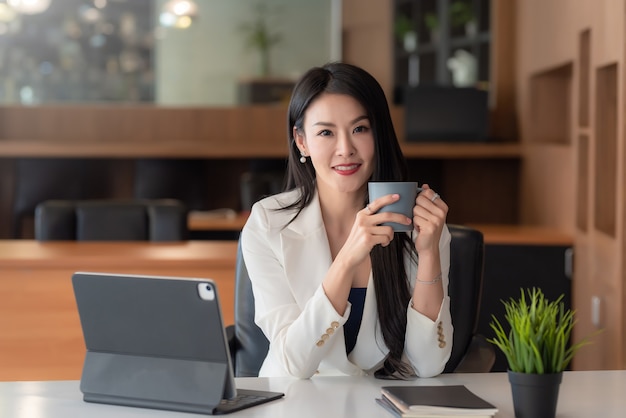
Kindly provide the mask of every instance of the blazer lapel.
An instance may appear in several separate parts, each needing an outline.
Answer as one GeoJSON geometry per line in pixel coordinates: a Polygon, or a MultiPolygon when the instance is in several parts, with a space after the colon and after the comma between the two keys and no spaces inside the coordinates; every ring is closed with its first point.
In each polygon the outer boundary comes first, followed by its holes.
{"type": "Polygon", "coordinates": [[[284,261],[286,276],[294,281],[292,289],[299,305],[303,307],[321,284],[332,262],[330,249],[322,218],[317,193],[312,202],[304,208],[297,218],[281,231],[281,251],[284,256],[284,261]]]}

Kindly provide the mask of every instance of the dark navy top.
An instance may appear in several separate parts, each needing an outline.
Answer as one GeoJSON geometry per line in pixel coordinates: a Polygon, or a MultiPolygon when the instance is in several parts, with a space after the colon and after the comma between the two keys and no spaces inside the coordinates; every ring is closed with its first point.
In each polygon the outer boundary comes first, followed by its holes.
{"type": "Polygon", "coordinates": [[[350,354],[356,343],[357,337],[360,327],[363,314],[363,311],[366,293],[367,288],[351,288],[348,300],[352,305],[351,311],[347,321],[344,325],[344,332],[346,349],[346,353],[350,354]]]}

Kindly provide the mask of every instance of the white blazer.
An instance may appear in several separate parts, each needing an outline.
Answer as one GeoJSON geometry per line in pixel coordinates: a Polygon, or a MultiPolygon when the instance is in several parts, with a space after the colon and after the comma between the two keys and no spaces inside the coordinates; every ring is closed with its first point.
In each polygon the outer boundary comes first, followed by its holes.
{"type": "MultiPolygon", "coordinates": [[[[295,201],[298,191],[291,191],[263,199],[254,205],[241,237],[244,260],[251,280],[255,301],[255,321],[270,341],[269,351],[260,371],[260,376],[292,376],[306,379],[317,373],[327,374],[363,375],[375,372],[382,364],[389,351],[384,342],[378,320],[372,276],[370,271],[362,320],[355,347],[348,357],[346,353],[343,328],[351,309],[350,303],[343,316],[338,314],[326,296],[321,284],[332,262],[330,249],[317,195],[292,223],[287,224],[294,214],[294,210],[275,210],[295,201]]],[[[407,306],[407,327],[405,343],[405,359],[409,361],[417,376],[428,377],[441,373],[451,353],[453,332],[447,290],[448,282],[450,233],[445,227],[440,242],[444,298],[437,320],[432,320],[407,306]]],[[[416,278],[417,266],[408,260],[406,268],[412,287],[416,278]]]]}

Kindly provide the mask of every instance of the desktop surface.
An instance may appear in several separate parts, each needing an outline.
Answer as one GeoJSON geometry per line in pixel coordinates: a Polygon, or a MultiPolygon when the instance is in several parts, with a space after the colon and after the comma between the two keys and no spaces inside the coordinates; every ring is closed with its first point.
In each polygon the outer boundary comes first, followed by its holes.
{"type": "MultiPolygon", "coordinates": [[[[378,380],[371,377],[326,377],[318,376],[305,380],[286,378],[236,378],[237,386],[241,388],[285,392],[285,398],[228,415],[234,417],[296,417],[303,418],[323,416],[327,418],[354,417],[364,418],[373,417],[384,418],[393,416],[376,404],[375,398],[380,396],[380,387],[387,385],[447,385],[462,384],[500,409],[495,418],[514,418],[510,387],[506,373],[486,373],[482,374],[447,374],[432,378],[417,379],[412,381],[398,381],[378,380]]],[[[200,415],[186,413],[87,403],[83,402],[78,381],[49,381],[45,382],[0,382],[0,416],[17,417],[60,418],[88,417],[92,418],[159,417],[189,418],[200,415]]],[[[626,370],[613,371],[583,371],[565,372],[560,390],[557,417],[595,417],[612,418],[623,417],[626,406],[626,370]]]]}

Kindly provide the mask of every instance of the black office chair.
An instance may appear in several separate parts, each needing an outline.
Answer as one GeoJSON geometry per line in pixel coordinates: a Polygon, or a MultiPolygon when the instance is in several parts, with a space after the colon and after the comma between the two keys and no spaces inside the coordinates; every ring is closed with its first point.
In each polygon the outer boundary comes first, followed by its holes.
{"type": "Polygon", "coordinates": [[[209,210],[210,194],[208,167],[210,161],[202,159],[146,158],[136,160],[134,168],[134,184],[133,197],[137,199],[175,199],[181,201],[190,210],[209,210]]]}
{"type": "MultiPolygon", "coordinates": [[[[448,224],[451,235],[451,254],[448,292],[451,300],[451,314],[454,327],[452,354],[443,372],[490,372],[495,360],[495,349],[486,340],[484,336],[477,334],[477,327],[482,289],[484,236],[480,231],[468,227],[448,224]]],[[[251,284],[242,255],[240,240],[238,251],[236,271],[235,298],[235,324],[227,327],[230,348],[236,376],[241,377],[257,376],[263,361],[267,355],[269,344],[268,340],[254,321],[254,300],[251,284]]]]}
{"type": "Polygon", "coordinates": [[[267,196],[276,194],[282,191],[283,185],[284,171],[262,171],[260,172],[248,171],[243,173],[240,178],[241,207],[243,211],[250,211],[254,203],[267,196]]]}
{"type": "Polygon", "coordinates": [[[35,238],[40,241],[61,240],[94,241],[182,241],[188,238],[187,210],[182,202],[172,199],[146,200],[122,200],[104,199],[102,200],[51,200],[40,203],[35,209],[35,238]]]}
{"type": "Polygon", "coordinates": [[[109,172],[111,166],[105,159],[73,158],[20,158],[15,161],[15,183],[13,192],[12,223],[12,238],[22,238],[25,234],[24,227],[27,220],[31,222],[34,218],[35,209],[38,204],[46,200],[57,199],[95,199],[106,198],[112,195],[113,191],[112,177],[109,172]]]}
{"type": "Polygon", "coordinates": [[[451,234],[449,283],[448,290],[452,321],[454,326],[452,354],[445,368],[444,373],[454,372],[458,373],[481,372],[489,372],[495,361],[495,349],[486,339],[483,335],[477,333],[482,291],[484,264],[484,245],[483,234],[475,229],[459,225],[447,224],[451,234]]]}

